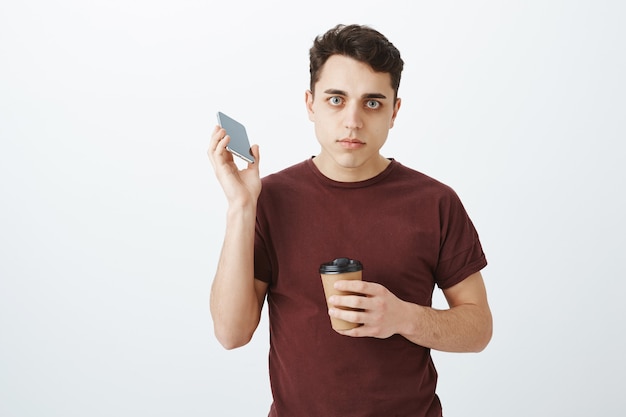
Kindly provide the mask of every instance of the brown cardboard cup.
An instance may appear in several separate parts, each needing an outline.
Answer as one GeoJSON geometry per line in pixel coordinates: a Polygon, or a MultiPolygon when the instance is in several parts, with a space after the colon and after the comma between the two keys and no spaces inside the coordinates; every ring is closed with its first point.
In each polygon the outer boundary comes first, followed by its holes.
{"type": "MultiPolygon", "coordinates": [[[[328,308],[340,308],[346,310],[361,311],[363,310],[344,307],[340,307],[334,306],[328,303],[328,299],[333,295],[361,295],[361,294],[343,291],[340,291],[334,288],[334,282],[341,280],[362,280],[362,264],[358,261],[347,258],[338,258],[333,261],[325,263],[320,266],[320,273],[328,308]]],[[[331,325],[334,330],[348,330],[360,326],[361,324],[349,322],[338,318],[330,317],[331,325]]]]}

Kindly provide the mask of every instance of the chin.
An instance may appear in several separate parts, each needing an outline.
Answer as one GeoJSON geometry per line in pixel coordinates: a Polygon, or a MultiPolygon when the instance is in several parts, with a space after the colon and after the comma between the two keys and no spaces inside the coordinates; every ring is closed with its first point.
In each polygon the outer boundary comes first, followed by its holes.
{"type": "Polygon", "coordinates": [[[349,169],[354,169],[358,168],[362,166],[364,161],[363,158],[359,158],[353,155],[340,155],[335,158],[335,160],[339,166],[340,165],[342,168],[349,169]]]}

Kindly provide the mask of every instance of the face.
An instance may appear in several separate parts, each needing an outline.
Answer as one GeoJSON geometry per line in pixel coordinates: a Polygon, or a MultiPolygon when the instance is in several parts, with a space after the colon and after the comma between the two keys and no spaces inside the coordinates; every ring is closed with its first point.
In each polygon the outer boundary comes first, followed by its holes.
{"type": "Polygon", "coordinates": [[[314,123],[316,136],[321,146],[321,152],[313,160],[322,173],[332,179],[339,181],[361,181],[375,176],[384,170],[389,161],[378,152],[384,144],[400,107],[400,99],[394,100],[394,92],[389,73],[376,73],[366,64],[345,56],[332,55],[323,66],[319,80],[315,85],[315,92],[306,91],[306,102],[309,118],[314,123]]]}

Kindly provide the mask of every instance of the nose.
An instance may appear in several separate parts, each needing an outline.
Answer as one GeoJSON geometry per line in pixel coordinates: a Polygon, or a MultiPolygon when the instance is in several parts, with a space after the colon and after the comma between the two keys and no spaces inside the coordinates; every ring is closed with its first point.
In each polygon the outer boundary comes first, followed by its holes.
{"type": "Polygon", "coordinates": [[[362,110],[357,102],[350,102],[345,106],[344,111],[344,127],[350,130],[358,129],[362,127],[363,123],[363,120],[361,112],[362,110]]]}

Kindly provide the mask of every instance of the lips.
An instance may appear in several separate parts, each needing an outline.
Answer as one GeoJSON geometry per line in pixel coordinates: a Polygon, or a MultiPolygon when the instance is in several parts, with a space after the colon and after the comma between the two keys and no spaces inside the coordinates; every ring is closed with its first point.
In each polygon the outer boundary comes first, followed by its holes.
{"type": "Polygon", "coordinates": [[[346,138],[338,141],[339,144],[343,147],[347,149],[356,149],[365,146],[365,143],[358,139],[354,138],[346,138]]]}

